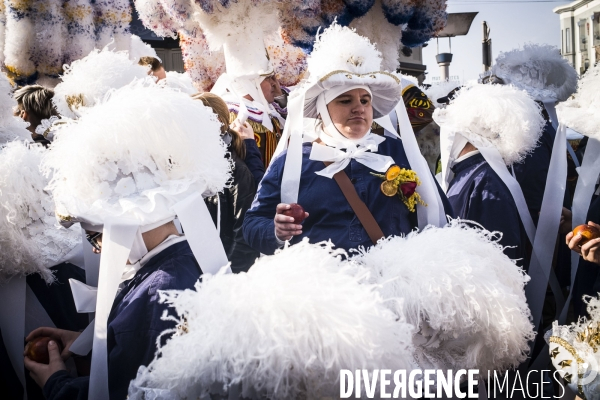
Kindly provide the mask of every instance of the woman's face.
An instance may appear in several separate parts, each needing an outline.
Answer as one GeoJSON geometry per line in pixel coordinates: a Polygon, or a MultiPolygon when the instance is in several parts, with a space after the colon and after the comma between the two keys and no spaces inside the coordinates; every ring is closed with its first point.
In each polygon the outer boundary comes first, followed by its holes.
{"type": "Polygon", "coordinates": [[[371,102],[371,96],[365,89],[354,89],[340,95],[328,104],[327,106],[331,119],[335,126],[342,135],[350,139],[359,139],[365,136],[371,127],[373,120],[373,110],[371,102]]]}

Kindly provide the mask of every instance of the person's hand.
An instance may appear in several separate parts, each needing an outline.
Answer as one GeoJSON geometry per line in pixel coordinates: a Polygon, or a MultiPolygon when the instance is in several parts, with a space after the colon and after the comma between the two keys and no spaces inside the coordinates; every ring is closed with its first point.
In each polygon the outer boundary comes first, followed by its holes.
{"type": "Polygon", "coordinates": [[[561,234],[565,234],[569,233],[572,229],[572,212],[568,209],[564,207],[563,207],[560,220],[559,227],[559,231],[561,234]]]}
{"type": "Polygon", "coordinates": [[[231,129],[239,134],[242,139],[253,139],[254,141],[254,131],[246,121],[242,125],[239,120],[235,119],[233,122],[230,126],[230,130],[231,129]]]}
{"type": "Polygon", "coordinates": [[[44,336],[49,337],[58,343],[60,343],[63,349],[62,353],[60,353],[61,358],[64,360],[68,359],[72,354],[70,347],[74,341],[78,338],[81,332],[77,332],[47,327],[42,327],[34,330],[27,336],[26,341],[28,342],[39,336],[44,336]]]}
{"type": "MultiPolygon", "coordinates": [[[[569,248],[577,253],[581,255],[584,260],[600,265],[600,238],[593,239],[581,246],[579,244],[582,238],[581,234],[574,235],[571,231],[566,237],[566,241],[569,248]]],[[[600,229],[600,225],[594,223],[589,220],[588,224],[600,229]]]]}
{"type": "MultiPolygon", "coordinates": [[[[283,214],[284,211],[290,209],[290,205],[281,203],[277,205],[276,210],[276,214],[274,219],[275,227],[275,233],[278,239],[284,241],[290,240],[294,236],[302,234],[302,225],[294,223],[294,218],[287,216],[283,214]]],[[[309,213],[305,212],[305,218],[309,217],[309,213]]]]}
{"type": "Polygon", "coordinates": [[[35,362],[28,357],[24,357],[24,366],[28,369],[33,380],[42,388],[43,388],[49,378],[58,371],[62,370],[66,370],[66,367],[59,351],[58,344],[52,340],[48,342],[49,364],[43,364],[35,362]]]}

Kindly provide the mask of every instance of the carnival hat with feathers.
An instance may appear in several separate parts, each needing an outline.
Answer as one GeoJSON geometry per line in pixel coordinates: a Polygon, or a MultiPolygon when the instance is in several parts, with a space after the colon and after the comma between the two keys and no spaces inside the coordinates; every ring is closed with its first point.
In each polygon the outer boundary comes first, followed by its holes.
{"type": "Polygon", "coordinates": [[[107,94],[77,120],[70,120],[54,133],[56,138],[43,162],[43,171],[52,177],[49,187],[53,193],[57,204],[57,213],[65,222],[80,221],[92,226],[101,226],[108,217],[129,218],[139,222],[143,227],[174,216],[172,206],[193,193],[212,195],[223,189],[231,175],[229,161],[225,158],[226,148],[220,137],[221,124],[213,111],[183,92],[161,88],[150,76],[107,94]]]}
{"type": "Polygon", "coordinates": [[[510,85],[472,84],[466,86],[460,90],[450,104],[445,109],[437,109],[434,114],[434,119],[441,128],[460,134],[476,147],[486,147],[493,146],[498,150],[507,166],[520,162],[535,148],[540,137],[545,123],[540,107],[526,92],[510,85]]]}
{"type": "Polygon", "coordinates": [[[34,273],[40,274],[45,281],[50,282],[54,279],[49,268],[58,264],[80,243],[81,235],[79,228],[66,229],[57,225],[54,213],[54,201],[45,188],[49,180],[43,176],[39,169],[42,158],[47,151],[41,145],[31,145],[21,141],[13,141],[0,150],[0,283],[16,275],[22,276],[34,273]]]}
{"type": "Polygon", "coordinates": [[[579,82],[577,91],[573,97],[562,103],[557,106],[558,119],[567,126],[578,132],[587,136],[600,139],[600,115],[598,112],[600,105],[600,63],[589,69],[583,76],[579,82]]]}
{"type": "Polygon", "coordinates": [[[29,124],[20,118],[13,115],[17,102],[12,95],[12,91],[13,89],[8,79],[4,74],[0,73],[0,145],[15,139],[30,141],[32,140],[31,133],[26,129],[29,124]]]}
{"type": "Polygon", "coordinates": [[[232,398],[262,399],[337,398],[339,394],[339,369],[375,368],[412,369],[411,338],[413,327],[387,308],[375,285],[365,282],[368,270],[345,261],[345,251],[333,250],[332,243],[311,244],[306,240],[270,256],[260,257],[248,273],[208,276],[196,285],[196,291],[168,291],[161,294],[161,300],[172,307],[169,318],[179,324],[174,336],[158,352],[159,356],[147,367],[142,367],[130,385],[129,398],[135,400],[150,398],[209,398],[210,393],[232,398]]]}
{"type": "Polygon", "coordinates": [[[316,118],[318,114],[317,107],[317,98],[324,91],[341,86],[361,85],[368,86],[372,93],[373,117],[378,118],[390,113],[402,98],[400,79],[395,75],[381,70],[382,56],[375,46],[365,37],[361,36],[354,30],[334,23],[317,36],[313,51],[309,56],[307,60],[309,76],[303,85],[306,89],[304,108],[304,117],[316,118]]]}
{"type": "Polygon", "coordinates": [[[56,108],[60,115],[70,118],[76,118],[86,109],[93,106],[111,89],[119,88],[130,83],[135,79],[140,79],[146,77],[148,73],[148,68],[140,65],[130,59],[129,54],[123,51],[112,51],[106,47],[101,50],[95,49],[85,57],[65,67],[65,71],[61,78],[61,82],[54,88],[55,94],[53,100],[56,108]]]}
{"type": "Polygon", "coordinates": [[[518,88],[525,90],[536,100],[544,102],[561,102],[567,100],[576,90],[578,77],[577,72],[560,53],[559,49],[551,45],[527,44],[523,48],[500,53],[490,73],[500,78],[507,84],[511,84],[518,88]]]}

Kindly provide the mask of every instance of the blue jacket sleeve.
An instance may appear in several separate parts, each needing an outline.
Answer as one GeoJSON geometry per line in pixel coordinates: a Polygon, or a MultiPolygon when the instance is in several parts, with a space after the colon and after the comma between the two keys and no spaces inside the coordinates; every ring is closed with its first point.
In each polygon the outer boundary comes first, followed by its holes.
{"type": "Polygon", "coordinates": [[[263,161],[261,157],[260,151],[254,139],[245,139],[244,141],[246,148],[246,156],[244,160],[248,168],[251,172],[254,178],[256,189],[265,174],[265,169],[263,161]]]}
{"type": "Polygon", "coordinates": [[[89,377],[84,377],[74,378],[69,375],[67,371],[62,370],[55,373],[49,378],[43,388],[44,397],[48,400],[86,400],[88,397],[89,381],[89,377]]]}
{"type": "Polygon", "coordinates": [[[272,255],[279,247],[275,234],[274,218],[276,213],[276,206],[281,203],[280,180],[280,170],[285,160],[285,157],[279,157],[273,161],[258,188],[257,194],[252,206],[246,213],[243,225],[243,232],[246,242],[253,248],[264,254],[272,255]]]}

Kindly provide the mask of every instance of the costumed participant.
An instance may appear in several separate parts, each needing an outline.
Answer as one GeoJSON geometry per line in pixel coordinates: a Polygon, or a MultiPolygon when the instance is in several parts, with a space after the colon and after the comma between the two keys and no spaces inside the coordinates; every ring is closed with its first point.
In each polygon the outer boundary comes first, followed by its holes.
{"type": "Polygon", "coordinates": [[[254,262],[260,256],[259,252],[251,248],[246,242],[243,236],[242,225],[247,211],[251,206],[256,193],[256,188],[253,176],[244,161],[246,149],[244,141],[238,133],[229,127],[229,111],[226,103],[216,95],[208,92],[194,95],[193,98],[202,102],[205,106],[210,107],[218,117],[221,124],[221,133],[224,141],[228,147],[228,156],[232,161],[232,179],[224,190],[216,195],[205,199],[207,206],[215,224],[219,223],[219,233],[233,273],[247,272],[254,262]]]}
{"type": "Polygon", "coordinates": [[[140,366],[152,362],[160,332],[176,327],[173,322],[160,318],[167,306],[159,303],[159,291],[191,289],[202,274],[215,273],[228,263],[217,232],[202,197],[213,195],[223,189],[230,176],[226,150],[220,136],[220,123],[212,111],[183,93],[158,87],[150,77],[113,91],[76,119],[62,125],[41,167],[53,176],[49,186],[55,198],[57,215],[64,225],[79,221],[88,234],[88,239],[101,253],[97,297],[87,292],[87,300],[95,304],[95,323],[82,333],[43,328],[30,334],[30,339],[40,334],[49,335],[70,352],[87,354],[93,341],[90,377],[70,378],[59,358],[46,365],[28,362],[28,368],[43,388],[47,399],[83,398],[98,399],[121,399],[126,397],[128,384],[140,366]],[[172,220],[177,216],[186,235],[179,235],[172,220]]]}
{"type": "Polygon", "coordinates": [[[391,237],[362,252],[352,259],[371,270],[370,281],[378,286],[383,299],[389,300],[386,304],[402,319],[416,327],[413,342],[415,349],[415,359],[420,369],[450,370],[479,369],[479,377],[488,377],[488,370],[501,373],[518,365],[526,359],[529,348],[528,341],[535,337],[525,296],[524,287],[529,278],[518,266],[503,253],[503,248],[498,242],[498,234],[455,220],[443,228],[429,227],[420,232],[414,232],[405,237],[391,237]],[[402,298],[402,304],[392,300],[402,298]],[[436,244],[435,249],[430,248],[432,243],[436,244]]]}
{"type": "Polygon", "coordinates": [[[137,79],[144,79],[147,75],[147,69],[130,60],[127,52],[122,51],[116,52],[105,48],[101,50],[95,49],[85,57],[65,67],[65,72],[61,77],[61,81],[54,89],[53,101],[57,110],[61,116],[69,118],[76,118],[103,98],[110,90],[122,87],[137,79]]]}
{"type": "MultiPolygon", "coordinates": [[[[310,244],[306,239],[299,244],[283,249],[273,256],[261,257],[247,274],[221,275],[203,279],[193,291],[163,293],[163,300],[175,309],[168,318],[179,323],[172,339],[160,349],[161,356],[140,371],[130,386],[129,399],[136,400],[152,398],[185,399],[225,398],[236,399],[295,399],[340,398],[340,370],[377,369],[412,370],[411,326],[387,308],[375,285],[363,281],[368,272],[365,268],[342,261],[347,255],[341,250],[332,250],[332,243],[310,244]]],[[[374,385],[370,397],[379,398],[379,385],[374,385]]],[[[409,387],[411,397],[417,397],[414,388],[409,387]]]]}
{"type": "Polygon", "coordinates": [[[549,345],[550,358],[558,373],[567,384],[567,390],[572,393],[566,393],[565,397],[575,397],[575,395],[584,400],[600,399],[600,355],[599,351],[600,335],[600,301],[597,294],[595,297],[585,296],[584,300],[587,306],[587,317],[582,315],[578,321],[570,325],[560,325],[557,321],[553,324],[552,329],[545,334],[546,340],[549,345]]]}
{"type": "MultiPolygon", "coordinates": [[[[289,141],[289,148],[276,158],[263,179],[252,207],[247,213],[244,223],[244,236],[250,245],[265,254],[272,254],[288,240],[293,244],[308,236],[312,242],[331,240],[335,246],[346,250],[371,246],[384,236],[407,234],[417,226],[419,214],[427,212],[427,207],[422,199],[420,182],[428,177],[418,175],[411,167],[404,150],[402,141],[373,134],[371,130],[372,119],[387,115],[402,99],[399,79],[394,75],[380,71],[381,55],[370,41],[348,28],[334,24],[319,35],[313,51],[307,60],[310,79],[290,97],[288,124],[281,148],[289,141]],[[318,119],[303,139],[304,117],[318,119]],[[313,144],[301,142],[308,139],[317,140],[313,144]]],[[[426,173],[433,180],[425,162],[421,157],[426,173]]],[[[434,184],[436,195],[441,196],[434,184]]],[[[447,210],[452,210],[446,202],[447,210]]]]}
{"type": "Polygon", "coordinates": [[[139,59],[138,64],[149,68],[148,74],[155,77],[159,85],[179,90],[190,95],[196,93],[197,91],[194,86],[191,79],[187,73],[180,73],[173,71],[166,72],[159,58],[146,56],[139,59]]]}
{"type": "Polygon", "coordinates": [[[54,91],[39,85],[30,85],[19,89],[14,93],[14,97],[18,104],[14,113],[29,124],[28,129],[31,133],[34,142],[39,143],[47,147],[51,143],[48,139],[46,130],[49,124],[58,118],[56,110],[52,101],[54,95],[54,91]]]}
{"type": "MultiPolygon", "coordinates": [[[[41,326],[49,326],[77,331],[86,327],[89,322],[87,316],[77,313],[69,285],[69,278],[85,282],[80,229],[76,227],[67,229],[57,226],[54,214],[54,203],[52,197],[44,190],[48,182],[39,169],[42,156],[46,151],[42,146],[15,140],[0,149],[0,332],[1,336],[0,349],[0,389],[4,399],[22,399],[25,392],[28,399],[45,399],[41,390],[25,372],[24,359],[24,339],[29,332],[41,326]]],[[[27,357],[42,356],[48,342],[42,342],[40,350],[33,345],[34,350],[26,350],[27,357]]]]}
{"type": "MultiPolygon", "coordinates": [[[[589,69],[579,82],[577,93],[570,99],[558,105],[557,110],[560,122],[587,137],[587,143],[583,160],[579,169],[579,176],[573,200],[572,215],[572,229],[588,222],[600,223],[600,199],[594,198],[597,180],[600,173],[600,138],[598,134],[600,127],[597,110],[600,105],[600,66],[597,65],[589,69]]],[[[573,301],[574,310],[576,315],[585,315],[585,306],[581,300],[583,295],[595,295],[598,291],[595,287],[598,277],[598,266],[592,262],[579,257],[582,251],[580,237],[569,235],[566,242],[572,250],[571,282],[573,289],[570,297],[573,301]]],[[[564,323],[567,319],[562,319],[559,323],[564,323]]]]}
{"type": "Polygon", "coordinates": [[[9,81],[5,75],[0,73],[0,147],[6,143],[16,139],[32,142],[32,135],[27,129],[27,123],[18,117],[14,116],[15,111],[19,104],[14,99],[12,93],[12,87],[9,81]]]}
{"type": "Polygon", "coordinates": [[[505,253],[522,266],[526,266],[526,251],[527,239],[533,242],[535,235],[535,228],[518,184],[506,168],[521,161],[534,149],[541,134],[544,123],[539,106],[524,92],[510,86],[474,84],[463,88],[446,108],[437,110],[433,117],[441,128],[442,184],[447,190],[447,196],[458,217],[479,223],[487,230],[501,232],[502,236],[499,243],[505,247],[505,253]]]}

